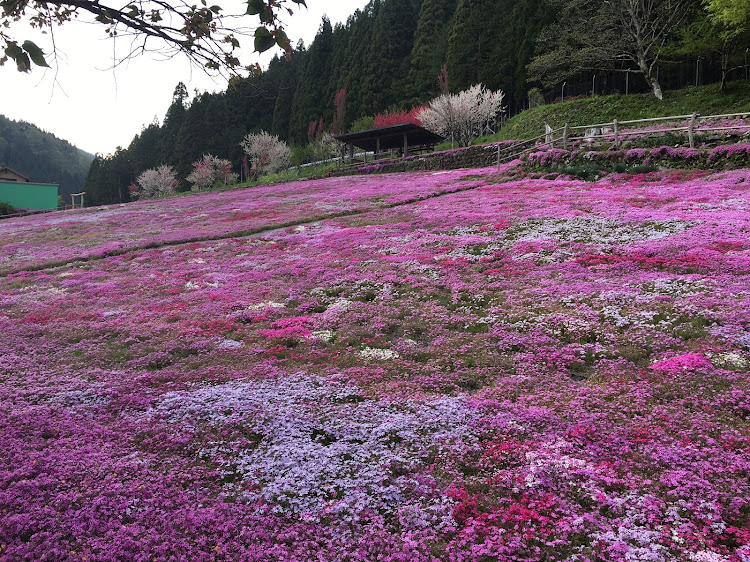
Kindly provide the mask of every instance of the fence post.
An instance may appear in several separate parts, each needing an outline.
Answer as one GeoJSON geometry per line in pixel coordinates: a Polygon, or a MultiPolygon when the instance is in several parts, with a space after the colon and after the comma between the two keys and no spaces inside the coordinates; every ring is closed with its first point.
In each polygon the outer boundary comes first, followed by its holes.
{"type": "Polygon", "coordinates": [[[619,134],[618,123],[616,119],[614,119],[613,122],[614,137],[615,147],[617,149],[619,149],[620,143],[619,138],[619,134]]]}
{"type": "Polygon", "coordinates": [[[501,163],[500,149],[500,145],[498,143],[497,148],[497,169],[498,173],[500,171],[501,163]]]}
{"type": "Polygon", "coordinates": [[[690,148],[694,148],[694,144],[695,124],[697,117],[697,113],[694,112],[691,117],[688,131],[689,135],[689,144],[690,148]]]}
{"type": "Polygon", "coordinates": [[[569,132],[569,125],[567,122],[564,127],[563,136],[563,149],[567,151],[567,144],[569,132]]]}

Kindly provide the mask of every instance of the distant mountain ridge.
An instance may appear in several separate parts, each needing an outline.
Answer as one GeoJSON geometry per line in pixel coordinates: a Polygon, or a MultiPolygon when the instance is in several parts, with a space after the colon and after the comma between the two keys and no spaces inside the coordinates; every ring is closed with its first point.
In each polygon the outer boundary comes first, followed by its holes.
{"type": "Polygon", "coordinates": [[[31,182],[59,184],[59,193],[67,203],[70,199],[70,194],[80,192],[83,188],[89,168],[94,156],[28,122],[12,120],[0,115],[0,166],[6,166],[29,178],[31,182]]]}

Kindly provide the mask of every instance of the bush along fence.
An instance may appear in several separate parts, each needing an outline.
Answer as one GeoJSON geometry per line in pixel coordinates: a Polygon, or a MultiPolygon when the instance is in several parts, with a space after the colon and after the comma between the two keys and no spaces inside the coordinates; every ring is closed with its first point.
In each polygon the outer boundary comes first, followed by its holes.
{"type": "Polygon", "coordinates": [[[654,148],[635,148],[605,151],[585,150],[569,150],[554,148],[530,153],[526,158],[528,169],[539,170],[586,164],[615,165],[613,164],[640,165],[676,168],[735,168],[750,167],[750,142],[744,142],[727,145],[722,145],[711,148],[697,148],[662,146],[654,148]]]}

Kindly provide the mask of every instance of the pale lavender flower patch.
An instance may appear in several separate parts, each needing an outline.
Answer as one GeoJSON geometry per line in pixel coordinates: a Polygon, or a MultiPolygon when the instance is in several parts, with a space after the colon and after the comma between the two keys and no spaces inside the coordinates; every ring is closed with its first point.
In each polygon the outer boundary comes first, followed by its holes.
{"type": "Polygon", "coordinates": [[[428,491],[418,491],[424,484],[415,475],[430,457],[449,455],[453,449],[476,445],[476,438],[469,429],[473,410],[462,399],[444,398],[423,403],[409,402],[399,404],[363,397],[356,387],[339,382],[299,374],[279,381],[236,382],[179,393],[167,393],[147,415],[152,419],[194,428],[204,424],[220,426],[232,420],[259,437],[258,445],[229,454],[221,442],[210,442],[198,455],[219,463],[225,470],[252,484],[257,491],[242,493],[241,500],[253,504],[261,500],[261,512],[271,505],[271,513],[293,515],[316,521],[328,516],[352,523],[368,512],[383,515],[398,513],[398,517],[419,529],[429,522],[445,529],[450,523],[450,500],[440,494],[434,483],[428,491]]]}

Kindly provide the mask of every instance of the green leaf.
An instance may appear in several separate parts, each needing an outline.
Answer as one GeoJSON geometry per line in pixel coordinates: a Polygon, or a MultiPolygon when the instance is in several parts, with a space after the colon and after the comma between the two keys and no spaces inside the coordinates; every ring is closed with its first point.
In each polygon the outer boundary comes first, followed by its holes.
{"type": "Polygon", "coordinates": [[[23,50],[28,54],[31,60],[36,65],[42,67],[49,67],[45,59],[42,51],[36,44],[29,40],[26,40],[22,45],[23,50]]]}
{"type": "Polygon", "coordinates": [[[258,27],[255,32],[255,39],[254,43],[255,47],[255,51],[261,53],[266,51],[275,45],[276,41],[270,31],[264,27],[258,27]]]}
{"type": "Polygon", "coordinates": [[[286,34],[283,30],[279,30],[277,34],[276,40],[276,44],[280,47],[284,49],[289,45],[289,40],[286,34]]]}
{"type": "Polygon", "coordinates": [[[270,10],[264,10],[259,14],[259,18],[261,22],[261,23],[268,24],[273,22],[274,16],[273,12],[270,10]]]}
{"type": "Polygon", "coordinates": [[[217,5],[214,5],[209,8],[213,13],[218,14],[221,10],[222,9],[221,7],[217,5]]]}
{"type": "Polygon", "coordinates": [[[31,64],[29,58],[26,53],[22,53],[16,57],[15,56],[15,61],[17,65],[18,72],[27,72],[31,69],[31,64]]]}
{"type": "Polygon", "coordinates": [[[23,53],[22,49],[14,42],[9,42],[7,47],[5,49],[5,53],[9,58],[14,60],[23,53]]]}
{"type": "Polygon", "coordinates": [[[246,14],[251,15],[255,15],[259,14],[263,11],[265,7],[265,3],[261,0],[248,0],[247,4],[248,6],[246,14]]]}

